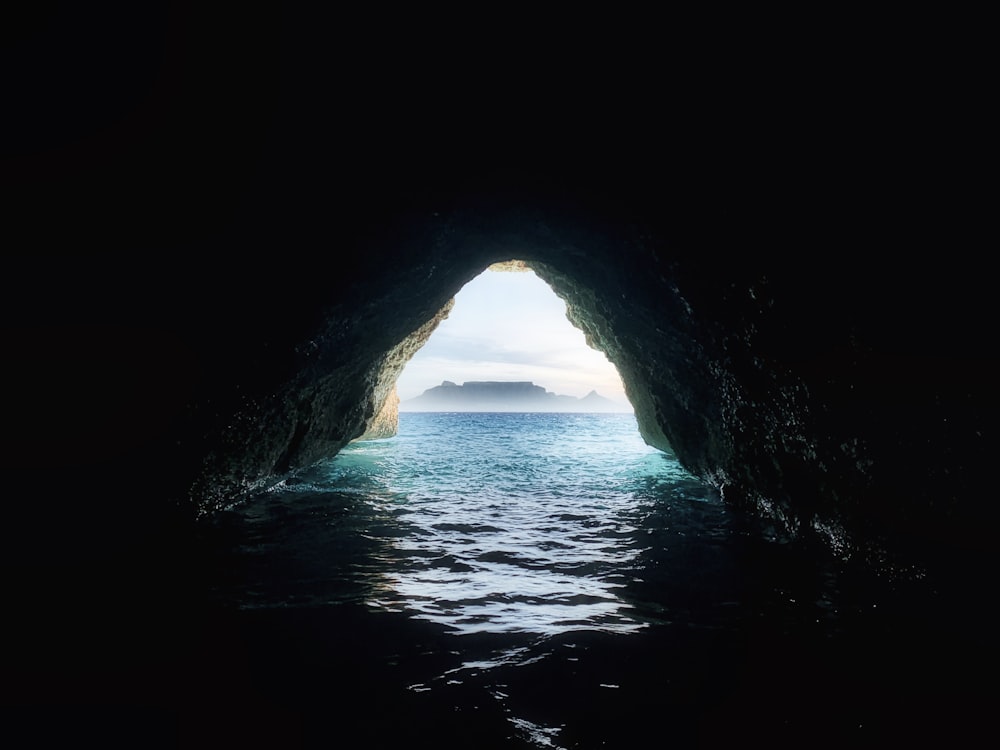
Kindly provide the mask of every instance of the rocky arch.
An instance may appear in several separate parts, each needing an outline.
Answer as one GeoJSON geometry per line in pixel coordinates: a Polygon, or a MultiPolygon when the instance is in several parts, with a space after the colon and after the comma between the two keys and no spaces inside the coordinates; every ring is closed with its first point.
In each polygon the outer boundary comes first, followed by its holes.
{"type": "Polygon", "coordinates": [[[634,225],[597,220],[582,212],[524,208],[501,210],[478,207],[418,216],[364,239],[356,251],[363,258],[375,247],[382,262],[376,274],[357,264],[349,265],[350,282],[328,290],[330,299],[309,327],[300,327],[279,371],[291,374],[282,381],[263,382],[220,431],[190,491],[192,500],[202,512],[225,506],[320,459],[336,454],[348,441],[393,430],[396,377],[450,309],[454,293],[491,264],[516,258],[524,261],[567,302],[569,317],[620,371],[645,441],[662,450],[672,450],[687,469],[720,489],[729,500],[751,500],[791,528],[813,514],[807,500],[791,505],[788,486],[817,447],[806,431],[810,406],[797,379],[748,356],[754,344],[754,317],[767,313],[766,279],[751,279],[730,294],[740,297],[738,326],[717,318],[686,296],[681,265],[659,238],[634,225]]]}
{"type": "MultiPolygon", "coordinates": [[[[988,592],[995,588],[997,381],[995,286],[976,221],[986,203],[978,180],[977,98],[960,96],[967,73],[924,76],[917,54],[885,54],[890,30],[869,29],[845,67],[842,41],[783,49],[741,32],[751,45],[680,43],[659,24],[611,23],[605,13],[568,34],[566,13],[539,25],[509,13],[512,35],[454,35],[454,25],[386,24],[384,13],[353,26],[340,6],[274,9],[132,2],[128,12],[35,13],[4,49],[21,74],[6,101],[14,134],[4,142],[5,216],[2,444],[5,585],[12,699],[35,733],[47,725],[119,727],[123,706],[140,707],[158,730],[209,725],[216,736],[261,736],[260,704],[224,694],[258,644],[239,642],[229,617],[210,618],[190,594],[205,589],[196,514],[231,502],[361,434],[375,409],[387,354],[441,311],[452,293],[494,258],[524,257],[579,294],[577,304],[624,361],[630,356],[659,425],[685,466],[788,528],[848,528],[852,540],[887,538],[938,570],[906,618],[874,639],[875,665],[891,665],[881,647],[900,636],[898,684],[928,674],[895,698],[870,692],[884,708],[886,735],[925,704],[943,736],[982,712],[983,695],[955,690],[957,669],[927,672],[916,655],[943,645],[934,665],[970,663],[987,653],[988,592]],[[74,694],[98,696],[67,722],[50,721],[74,694]]],[[[783,631],[763,641],[771,679],[747,711],[783,717],[805,662],[783,631]]],[[[288,715],[265,708],[275,737],[288,735],[288,715]]],[[[858,675],[830,660],[849,694],[858,675]]]]}
{"type": "MultiPolygon", "coordinates": [[[[829,523],[909,534],[990,548],[997,506],[990,501],[997,363],[989,346],[993,278],[982,272],[981,244],[963,234],[972,200],[956,200],[950,158],[937,160],[924,147],[941,139],[882,95],[857,96],[882,82],[866,67],[845,86],[815,88],[818,117],[802,106],[801,86],[780,80],[768,96],[735,65],[703,66],[700,50],[692,71],[664,70],[661,39],[632,42],[618,65],[586,48],[548,76],[552,38],[565,39],[561,20],[532,57],[487,52],[477,65],[447,51],[427,69],[427,37],[409,34],[383,77],[345,76],[356,57],[330,58],[329,23],[306,12],[277,25],[270,14],[242,14],[245,33],[232,34],[233,14],[200,12],[192,25],[140,13],[146,35],[121,35],[102,20],[96,32],[108,55],[69,54],[90,36],[61,25],[43,40],[54,63],[19,111],[33,114],[14,143],[8,212],[19,248],[5,260],[4,319],[30,354],[9,395],[4,465],[32,492],[34,470],[43,465],[52,497],[73,497],[83,462],[96,485],[111,474],[141,485],[152,535],[164,507],[218,508],[361,435],[375,416],[403,341],[438,314],[456,289],[495,258],[528,259],[572,303],[579,321],[627,374],[649,438],[663,436],[690,470],[723,488],[728,500],[756,505],[791,526],[829,523]],[[63,68],[103,82],[83,117],[59,96],[37,98],[33,92],[63,91],[63,68]],[[67,442],[89,450],[60,451],[67,421],[80,426],[67,442]],[[92,358],[94,330],[116,357],[92,358]],[[484,76],[474,88],[458,78],[477,66],[484,76]],[[73,370],[77,351],[90,358],[87,376],[73,370]],[[188,26],[204,30],[173,45],[172,35],[188,26]],[[115,59],[143,60],[134,66],[103,68],[115,59]]],[[[107,538],[133,540],[119,525],[137,508],[131,490],[123,490],[88,527],[107,538]]]]}
{"type": "MultiPolygon", "coordinates": [[[[509,258],[491,264],[482,270],[510,268],[517,270],[534,270],[567,305],[567,316],[573,325],[584,333],[588,345],[606,355],[622,376],[627,396],[635,411],[639,431],[646,443],[665,452],[674,452],[658,419],[655,403],[640,375],[640,366],[635,357],[623,349],[620,336],[615,335],[615,324],[609,317],[609,309],[598,301],[599,294],[585,283],[576,283],[552,266],[539,262],[529,263],[517,258],[509,258]]],[[[426,343],[440,321],[449,315],[454,301],[452,297],[438,313],[387,354],[377,377],[379,385],[373,393],[374,403],[380,404],[374,417],[366,421],[365,431],[358,440],[393,436],[397,430],[399,401],[394,385],[406,363],[426,343]]],[[[625,313],[623,325],[636,325],[625,313]]]]}

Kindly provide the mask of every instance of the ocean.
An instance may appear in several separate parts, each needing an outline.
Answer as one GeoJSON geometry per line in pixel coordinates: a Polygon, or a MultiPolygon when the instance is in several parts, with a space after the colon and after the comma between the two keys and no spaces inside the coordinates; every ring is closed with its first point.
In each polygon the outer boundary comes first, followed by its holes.
{"type": "Polygon", "coordinates": [[[760,520],[725,505],[715,491],[686,472],[673,457],[644,445],[632,414],[401,413],[397,437],[350,444],[341,454],[206,522],[205,539],[211,553],[205,595],[218,615],[212,653],[229,675],[218,687],[221,702],[253,715],[252,735],[286,747],[571,748],[720,747],[760,740],[779,747],[873,746],[938,736],[954,742],[981,708],[960,689],[977,640],[974,627],[957,639],[949,604],[933,578],[918,570],[888,572],[868,560],[846,559],[817,538],[787,539],[760,520]]]}

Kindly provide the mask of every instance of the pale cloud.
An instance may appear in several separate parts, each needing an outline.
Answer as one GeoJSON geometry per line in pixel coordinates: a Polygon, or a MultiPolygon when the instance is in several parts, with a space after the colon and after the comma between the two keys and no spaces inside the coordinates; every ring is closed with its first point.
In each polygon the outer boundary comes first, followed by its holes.
{"type": "Polygon", "coordinates": [[[582,332],[571,325],[565,314],[565,305],[544,282],[533,273],[497,273],[488,271],[468,283],[456,296],[454,309],[410,362],[398,382],[400,399],[407,400],[448,379],[457,383],[475,380],[527,380],[559,394],[581,397],[593,390],[628,407],[619,374],[604,355],[588,347],[582,332]]]}

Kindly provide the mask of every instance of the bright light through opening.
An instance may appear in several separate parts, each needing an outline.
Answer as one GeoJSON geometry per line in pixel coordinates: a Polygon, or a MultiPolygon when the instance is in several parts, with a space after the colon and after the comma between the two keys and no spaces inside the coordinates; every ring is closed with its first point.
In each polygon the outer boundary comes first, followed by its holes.
{"type": "Polygon", "coordinates": [[[556,394],[582,398],[593,391],[621,406],[621,411],[631,411],[620,376],[604,354],[589,347],[582,332],[571,324],[566,316],[566,304],[531,269],[516,272],[487,270],[467,284],[456,296],[453,310],[411,360],[397,382],[402,411],[406,409],[406,401],[447,380],[459,384],[469,381],[530,381],[556,394]]]}

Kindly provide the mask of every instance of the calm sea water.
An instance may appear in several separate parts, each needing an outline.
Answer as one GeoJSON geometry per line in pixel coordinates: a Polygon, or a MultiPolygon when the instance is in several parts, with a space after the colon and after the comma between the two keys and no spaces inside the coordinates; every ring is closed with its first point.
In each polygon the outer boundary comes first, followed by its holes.
{"type": "Polygon", "coordinates": [[[227,616],[221,639],[238,645],[239,686],[264,723],[289,743],[320,747],[557,748],[709,747],[760,739],[781,747],[855,746],[961,730],[955,711],[956,652],[940,657],[935,641],[952,637],[932,584],[919,575],[883,577],[855,561],[840,559],[816,540],[785,541],[727,506],[672,458],[643,444],[632,415],[403,413],[396,438],[352,444],[336,457],[210,522],[215,556],[209,596],[227,616]]]}

